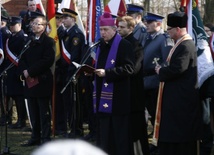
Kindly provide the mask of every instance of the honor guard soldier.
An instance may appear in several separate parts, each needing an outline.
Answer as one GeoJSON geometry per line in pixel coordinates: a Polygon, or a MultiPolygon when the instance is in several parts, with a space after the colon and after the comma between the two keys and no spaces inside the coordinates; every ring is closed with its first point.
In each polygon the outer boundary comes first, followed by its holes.
{"type": "Polygon", "coordinates": [[[22,80],[21,82],[18,73],[17,75],[18,69],[18,65],[20,57],[20,55],[24,47],[26,40],[27,40],[27,36],[21,28],[22,19],[19,17],[15,16],[11,17],[9,22],[10,28],[12,34],[8,40],[6,42],[6,58],[5,67],[7,67],[12,63],[15,65],[11,68],[7,70],[6,85],[7,89],[6,94],[6,99],[7,103],[11,97],[15,102],[17,111],[18,119],[16,123],[8,127],[15,128],[20,128],[25,127],[26,123],[26,111],[24,99],[23,89],[23,85],[22,80]]]}
{"type": "MultiPolygon", "coordinates": [[[[60,39],[61,39],[62,49],[59,67],[61,73],[63,84],[64,87],[67,83],[69,78],[72,77],[75,72],[77,68],[76,67],[72,62],[80,63],[82,54],[82,51],[85,44],[85,37],[83,33],[78,27],[76,23],[76,18],[78,14],[74,11],[69,9],[63,8],[62,11],[63,15],[63,19],[62,21],[65,28],[66,29],[61,29],[58,31],[60,39]]],[[[72,85],[75,83],[71,83],[66,89],[63,93],[63,102],[65,110],[64,112],[65,114],[66,125],[68,120],[68,123],[71,127],[71,120],[73,115],[76,114],[76,122],[72,122],[72,123],[76,123],[75,128],[77,129],[72,129],[71,134],[70,132],[69,136],[74,136],[72,135],[77,134],[78,136],[82,135],[82,123],[80,119],[80,114],[76,112],[78,111],[82,111],[80,106],[80,104],[79,104],[74,103],[80,98],[74,96],[73,92],[78,88],[79,92],[76,92],[78,96],[81,92],[79,88],[79,84],[81,79],[79,77],[77,85],[72,85]],[[77,109],[75,109],[71,107],[75,104],[76,104],[77,109]]]]}
{"type": "MultiPolygon", "coordinates": [[[[56,121],[55,130],[53,129],[55,135],[63,135],[67,133],[67,126],[65,118],[64,108],[64,104],[62,104],[62,96],[61,92],[64,82],[62,80],[62,76],[60,70],[60,64],[61,60],[60,59],[56,61],[55,68],[55,102],[56,100],[55,107],[56,105],[55,111],[55,115],[56,121]]],[[[64,30],[64,27],[62,23],[62,13],[58,12],[56,12],[55,15],[56,19],[56,23],[57,31],[64,30]]],[[[60,54],[61,52],[61,47],[60,49],[60,54]]]]}
{"type": "Polygon", "coordinates": [[[146,27],[142,21],[144,8],[140,6],[132,4],[127,4],[127,15],[128,15],[134,18],[134,19],[136,23],[134,30],[133,29],[133,34],[136,39],[140,42],[142,46],[144,46],[146,34],[146,27]]]}

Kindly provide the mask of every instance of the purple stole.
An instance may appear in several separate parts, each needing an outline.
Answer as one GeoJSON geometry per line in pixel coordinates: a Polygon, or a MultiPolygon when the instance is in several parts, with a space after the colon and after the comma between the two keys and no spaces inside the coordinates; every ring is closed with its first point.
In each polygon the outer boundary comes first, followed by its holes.
{"type": "MultiPolygon", "coordinates": [[[[101,92],[100,101],[98,101],[99,105],[98,106],[98,112],[108,113],[112,113],[112,108],[113,90],[114,86],[113,83],[108,83],[107,84],[105,76],[104,78],[103,76],[103,80],[101,92]]],[[[105,68],[106,69],[115,67],[115,62],[117,54],[119,44],[122,38],[121,39],[120,35],[116,34],[116,35],[110,49],[106,63],[105,68]]],[[[97,112],[96,103],[96,76],[95,79],[93,95],[94,114],[95,113],[97,112]]],[[[100,47],[98,47],[96,54],[96,59],[95,68],[97,68],[97,62],[100,52],[100,47]]]]}

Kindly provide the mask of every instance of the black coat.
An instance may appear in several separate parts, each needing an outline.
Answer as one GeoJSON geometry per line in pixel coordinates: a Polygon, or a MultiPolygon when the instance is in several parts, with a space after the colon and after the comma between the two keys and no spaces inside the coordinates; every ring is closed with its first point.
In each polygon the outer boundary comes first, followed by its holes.
{"type": "Polygon", "coordinates": [[[144,96],[144,90],[143,73],[143,49],[138,40],[133,37],[133,33],[132,33],[125,38],[125,39],[129,41],[132,45],[133,51],[135,55],[135,62],[134,69],[134,73],[131,77],[131,106],[132,112],[143,112],[145,111],[144,96]]]}
{"type": "Polygon", "coordinates": [[[55,43],[53,39],[49,37],[44,33],[43,33],[39,39],[40,40],[36,40],[31,43],[29,48],[23,55],[19,63],[21,74],[25,68],[28,72],[30,77],[34,77],[32,78],[38,77],[40,83],[33,87],[30,88],[29,89],[25,83],[25,95],[28,97],[47,97],[51,95],[52,94],[53,82],[53,76],[50,68],[53,64],[55,59],[55,43]]]}
{"type": "MultiPolygon", "coordinates": [[[[18,72],[18,66],[14,65],[12,68],[8,69],[6,78],[5,83],[7,87],[7,91],[6,94],[11,95],[23,95],[23,84],[21,80],[20,82],[20,78],[18,72]]],[[[11,52],[18,58],[20,55],[24,47],[27,37],[24,33],[24,31],[22,30],[20,31],[14,35],[11,35],[8,41],[8,47],[11,52]]],[[[4,67],[8,67],[12,62],[10,61],[8,57],[5,57],[4,67]]]]}
{"type": "MultiPolygon", "coordinates": [[[[107,44],[103,42],[101,43],[100,48],[100,52],[97,64],[97,68],[104,68],[106,73],[106,80],[109,84],[111,82],[114,84],[113,93],[112,111],[112,115],[117,115],[130,114],[130,77],[134,72],[134,53],[132,47],[132,46],[127,40],[123,39],[121,40],[119,44],[118,51],[115,62],[115,67],[113,68],[105,68],[106,60],[109,53],[114,37],[113,38],[113,39],[108,42],[110,43],[107,44]]],[[[97,107],[98,107],[102,84],[102,82],[103,78],[96,76],[97,84],[97,107]]]]}
{"type": "Polygon", "coordinates": [[[162,142],[188,142],[196,140],[199,138],[201,126],[201,115],[199,97],[199,93],[197,83],[197,53],[195,45],[192,40],[186,40],[181,43],[177,47],[172,55],[170,62],[167,67],[162,67],[159,72],[159,80],[165,82],[163,91],[161,119],[160,128],[160,135],[159,140],[162,142]]]}

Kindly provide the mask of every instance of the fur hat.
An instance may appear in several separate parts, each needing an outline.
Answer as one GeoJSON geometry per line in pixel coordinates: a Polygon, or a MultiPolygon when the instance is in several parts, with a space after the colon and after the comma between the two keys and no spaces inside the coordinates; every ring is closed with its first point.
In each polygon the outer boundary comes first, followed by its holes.
{"type": "Polygon", "coordinates": [[[180,12],[178,11],[170,14],[168,14],[167,19],[167,25],[171,27],[178,27],[183,28],[187,26],[187,19],[188,19],[187,15],[183,12],[180,12]]]}

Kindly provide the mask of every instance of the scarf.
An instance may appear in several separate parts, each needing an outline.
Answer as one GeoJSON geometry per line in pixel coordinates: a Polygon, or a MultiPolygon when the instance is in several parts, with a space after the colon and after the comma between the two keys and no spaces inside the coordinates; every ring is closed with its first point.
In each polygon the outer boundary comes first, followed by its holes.
{"type": "MultiPolygon", "coordinates": [[[[113,83],[109,83],[107,82],[105,77],[103,77],[102,87],[101,92],[100,100],[98,102],[98,112],[110,113],[112,113],[112,105],[113,91],[113,87],[114,87],[113,83]]],[[[111,68],[115,67],[115,62],[118,50],[118,47],[120,42],[122,38],[117,34],[115,37],[110,49],[107,60],[105,65],[105,69],[111,68]]],[[[96,113],[97,111],[96,87],[96,77],[95,79],[94,88],[93,97],[94,113],[96,113]]],[[[99,46],[97,50],[96,59],[95,68],[97,68],[97,61],[99,57],[100,52],[100,48],[99,46]]]]}
{"type": "MultiPolygon", "coordinates": [[[[156,114],[155,120],[154,131],[152,142],[153,145],[157,146],[159,136],[159,132],[161,119],[161,114],[162,102],[162,98],[164,86],[164,82],[160,82],[159,85],[159,89],[157,101],[156,114]]],[[[177,42],[176,43],[170,51],[166,60],[166,63],[167,61],[169,65],[172,55],[177,47],[180,43],[186,40],[190,40],[192,39],[190,35],[188,34],[187,34],[184,36],[177,42]]]]}

